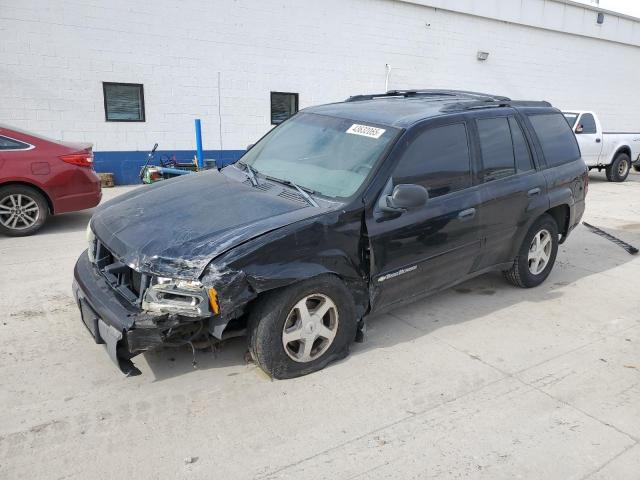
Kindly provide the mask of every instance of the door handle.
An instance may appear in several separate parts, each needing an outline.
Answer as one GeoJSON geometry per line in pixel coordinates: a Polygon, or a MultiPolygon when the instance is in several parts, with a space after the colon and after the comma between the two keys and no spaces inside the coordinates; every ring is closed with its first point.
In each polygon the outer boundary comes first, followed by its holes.
{"type": "Polygon", "coordinates": [[[599,138],[598,138],[594,141],[597,143],[601,143],[601,139],[599,138]]]}
{"type": "Polygon", "coordinates": [[[528,196],[529,197],[533,197],[538,195],[541,193],[541,189],[539,188],[536,188],[532,189],[527,192],[528,196]]]}
{"type": "Polygon", "coordinates": [[[473,218],[475,216],[476,210],[475,208],[470,208],[459,212],[458,217],[460,219],[465,220],[473,218]]]}

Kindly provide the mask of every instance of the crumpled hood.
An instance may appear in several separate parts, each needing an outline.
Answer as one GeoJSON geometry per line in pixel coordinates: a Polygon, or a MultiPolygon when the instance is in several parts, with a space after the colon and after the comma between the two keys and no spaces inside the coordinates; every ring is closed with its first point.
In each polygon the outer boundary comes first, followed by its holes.
{"type": "Polygon", "coordinates": [[[325,211],[274,195],[232,179],[214,170],[196,174],[191,174],[149,186],[142,186],[99,207],[91,220],[92,228],[98,239],[122,261],[134,268],[163,276],[194,279],[199,277],[207,266],[215,257],[248,240],[303,219],[317,215],[325,211]]]}

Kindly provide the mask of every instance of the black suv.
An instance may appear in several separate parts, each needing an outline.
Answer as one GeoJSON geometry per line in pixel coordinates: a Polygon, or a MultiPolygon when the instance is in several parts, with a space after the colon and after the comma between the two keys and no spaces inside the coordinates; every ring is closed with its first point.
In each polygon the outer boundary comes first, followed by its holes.
{"type": "Polygon", "coordinates": [[[480,93],[442,90],[410,90],[352,97],[344,102],[307,108],[268,133],[234,165],[138,188],[98,208],[87,230],[89,246],[76,263],[73,289],[85,325],[125,373],[139,373],[130,358],[160,345],[201,345],[247,334],[249,351],[260,367],[275,378],[289,378],[313,372],[346,355],[351,342],[362,337],[366,317],[493,270],[503,271],[508,280],[519,287],[533,287],[544,281],[553,267],[558,248],[582,217],[587,189],[587,169],[572,131],[561,113],[546,102],[522,102],[480,93]]]}

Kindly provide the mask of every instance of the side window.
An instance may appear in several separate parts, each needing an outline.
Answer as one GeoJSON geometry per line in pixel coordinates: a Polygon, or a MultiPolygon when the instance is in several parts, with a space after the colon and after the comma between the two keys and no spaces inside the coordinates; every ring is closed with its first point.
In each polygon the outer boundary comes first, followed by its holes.
{"type": "Polygon", "coordinates": [[[470,157],[465,123],[451,125],[427,129],[415,137],[404,153],[393,175],[393,181],[395,185],[403,183],[418,184],[428,189],[430,197],[436,197],[466,188],[471,186],[470,157]]]}
{"type": "Polygon", "coordinates": [[[576,160],[580,157],[580,153],[576,139],[565,118],[559,113],[550,113],[546,114],[529,115],[529,119],[540,142],[541,146],[547,165],[550,167],[561,165],[576,160]]]}
{"type": "Polygon", "coordinates": [[[515,174],[515,167],[514,150],[509,123],[506,117],[499,118],[477,120],[483,164],[483,168],[481,176],[484,182],[488,182],[509,176],[515,174]]]}
{"type": "Polygon", "coordinates": [[[534,167],[532,161],[531,153],[526,139],[520,126],[514,117],[509,117],[509,123],[511,130],[512,140],[513,138],[514,153],[516,160],[516,167],[518,172],[524,172],[532,170],[534,167]]]}
{"type": "Polygon", "coordinates": [[[15,140],[6,137],[0,136],[0,150],[17,150],[28,149],[31,145],[15,140]]]}
{"type": "Polygon", "coordinates": [[[582,125],[583,129],[580,133],[585,134],[596,134],[597,132],[595,120],[592,114],[587,113],[582,115],[579,121],[580,125],[582,125]]]}

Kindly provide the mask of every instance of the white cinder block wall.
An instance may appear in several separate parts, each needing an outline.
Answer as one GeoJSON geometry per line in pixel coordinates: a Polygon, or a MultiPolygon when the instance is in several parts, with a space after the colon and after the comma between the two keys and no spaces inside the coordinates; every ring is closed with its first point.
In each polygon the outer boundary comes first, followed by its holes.
{"type": "Polygon", "coordinates": [[[430,0],[414,1],[372,0],[153,0],[0,0],[0,121],[61,139],[93,142],[95,151],[146,150],[157,140],[165,150],[194,149],[193,118],[202,118],[205,149],[242,149],[270,129],[269,91],[299,92],[301,107],[344,99],[351,94],[383,91],[386,64],[393,66],[390,88],[457,88],[491,92],[523,99],[547,99],[557,106],[597,110],[608,130],[640,129],[640,21],[608,13],[599,27],[594,10],[555,0],[430,0]],[[146,123],[105,123],[101,81],[144,83],[146,123]],[[220,139],[218,119],[218,71],[220,75],[222,135],[220,139]],[[487,62],[480,62],[475,58],[478,49],[491,53],[487,62]]]}

